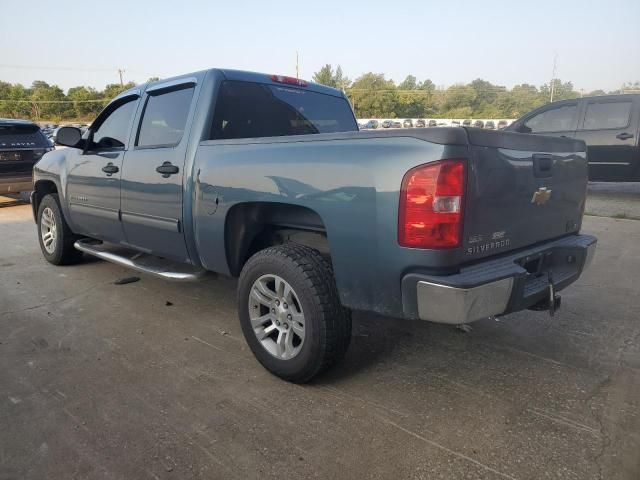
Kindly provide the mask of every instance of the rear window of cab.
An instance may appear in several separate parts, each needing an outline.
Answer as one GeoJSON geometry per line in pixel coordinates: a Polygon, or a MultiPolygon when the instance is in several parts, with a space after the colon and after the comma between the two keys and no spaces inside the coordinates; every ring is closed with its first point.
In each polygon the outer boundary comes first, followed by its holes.
{"type": "Polygon", "coordinates": [[[358,131],[357,124],[349,104],[345,98],[293,87],[240,81],[226,81],[221,84],[216,105],[209,139],[228,139],[251,138],[358,131]]]}

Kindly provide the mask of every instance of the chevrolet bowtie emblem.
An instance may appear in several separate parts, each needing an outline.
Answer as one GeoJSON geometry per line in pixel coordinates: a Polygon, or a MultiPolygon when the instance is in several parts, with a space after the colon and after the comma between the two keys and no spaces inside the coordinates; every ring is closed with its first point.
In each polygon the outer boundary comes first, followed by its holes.
{"type": "Polygon", "coordinates": [[[531,203],[538,205],[542,205],[549,200],[551,196],[552,190],[548,189],[545,187],[541,187],[532,195],[531,203]]]}

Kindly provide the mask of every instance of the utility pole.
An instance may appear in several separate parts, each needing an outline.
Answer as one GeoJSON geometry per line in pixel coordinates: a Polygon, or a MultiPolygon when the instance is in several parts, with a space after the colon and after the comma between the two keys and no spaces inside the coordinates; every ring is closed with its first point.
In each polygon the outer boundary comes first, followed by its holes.
{"type": "Polygon", "coordinates": [[[123,86],[124,86],[123,77],[123,73],[126,72],[122,69],[118,69],[118,72],[120,80],[120,85],[123,86]]]}
{"type": "Polygon", "coordinates": [[[298,51],[296,51],[296,79],[299,79],[299,58],[298,51]]]}
{"type": "Polygon", "coordinates": [[[550,87],[550,102],[554,102],[553,101],[555,90],[555,81],[557,65],[557,57],[559,56],[555,52],[554,57],[552,75],[552,77],[550,87]]]}

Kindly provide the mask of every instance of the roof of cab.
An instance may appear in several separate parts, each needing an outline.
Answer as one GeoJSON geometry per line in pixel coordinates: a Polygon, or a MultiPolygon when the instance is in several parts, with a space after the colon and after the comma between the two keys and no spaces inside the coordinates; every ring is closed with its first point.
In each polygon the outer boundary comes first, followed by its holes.
{"type": "Polygon", "coordinates": [[[285,85],[291,88],[302,88],[316,92],[340,97],[344,97],[343,92],[337,89],[311,82],[305,80],[306,86],[302,87],[295,85],[278,83],[271,79],[272,74],[226,69],[214,69],[219,71],[224,75],[226,79],[231,80],[244,81],[277,85],[281,86],[285,85]]]}
{"type": "MultiPolygon", "coordinates": [[[[295,85],[279,83],[272,80],[270,74],[229,69],[223,69],[213,68],[208,71],[216,71],[222,74],[225,79],[232,80],[252,82],[285,86],[289,88],[301,88],[315,92],[344,98],[345,96],[343,92],[337,89],[311,82],[305,81],[306,85],[304,87],[295,85]]],[[[133,94],[139,95],[143,92],[150,88],[177,80],[182,79],[186,79],[201,75],[204,71],[198,71],[145,83],[135,86],[119,94],[114,100],[129,96],[133,94]]]]}

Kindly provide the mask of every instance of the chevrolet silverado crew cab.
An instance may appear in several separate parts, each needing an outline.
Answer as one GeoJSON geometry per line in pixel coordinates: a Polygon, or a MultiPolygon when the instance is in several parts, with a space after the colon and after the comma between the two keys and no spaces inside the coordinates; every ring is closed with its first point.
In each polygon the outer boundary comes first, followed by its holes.
{"type": "Polygon", "coordinates": [[[589,97],[554,102],[539,108],[527,114],[506,129],[511,131],[579,139],[584,141],[587,146],[589,173],[589,180],[615,182],[640,182],[640,94],[624,94],[589,97]]]}
{"type": "Polygon", "coordinates": [[[351,338],[351,310],[451,324],[462,324],[527,308],[553,310],[559,306],[558,292],[576,280],[593,257],[597,239],[580,233],[585,202],[587,167],[584,141],[464,128],[359,131],[350,103],[341,91],[289,77],[214,69],[137,86],[114,98],[85,134],[74,128],[60,128],[56,141],[68,147],[48,153],[35,167],[32,203],[43,256],[55,265],[75,263],[85,253],[171,280],[196,280],[209,271],[238,278],[237,306],[244,337],[258,360],[273,373],[289,381],[305,382],[344,356],[351,338]]]}

